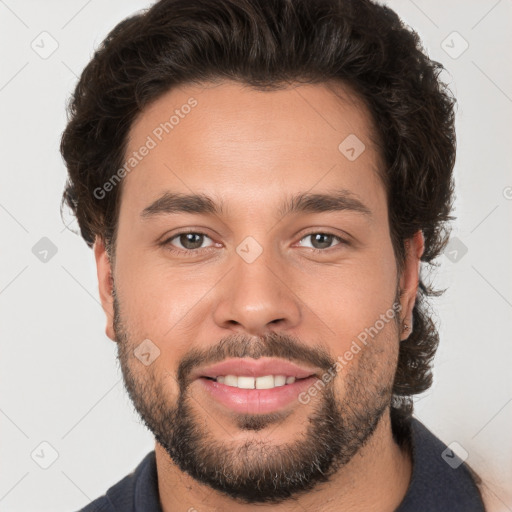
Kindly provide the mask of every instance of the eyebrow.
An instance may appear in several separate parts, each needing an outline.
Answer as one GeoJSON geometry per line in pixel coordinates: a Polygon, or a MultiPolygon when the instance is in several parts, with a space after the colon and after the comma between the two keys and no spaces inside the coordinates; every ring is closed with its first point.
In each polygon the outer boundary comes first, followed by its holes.
{"type": "MultiPolygon", "coordinates": [[[[305,192],[296,194],[288,198],[278,211],[278,216],[283,217],[296,213],[318,213],[340,211],[349,211],[361,214],[368,217],[372,217],[372,211],[351,192],[343,188],[329,193],[313,193],[305,192]]],[[[195,214],[208,214],[218,216],[222,216],[224,212],[224,201],[216,202],[210,197],[204,194],[189,194],[175,193],[167,191],[141,212],[141,217],[145,219],[168,214],[190,213],[195,214]]]]}

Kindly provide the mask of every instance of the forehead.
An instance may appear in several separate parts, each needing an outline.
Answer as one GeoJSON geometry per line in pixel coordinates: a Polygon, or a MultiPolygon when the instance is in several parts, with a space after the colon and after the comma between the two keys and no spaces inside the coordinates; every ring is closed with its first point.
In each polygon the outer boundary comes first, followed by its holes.
{"type": "Polygon", "coordinates": [[[121,207],[140,212],[164,192],[200,193],[223,198],[227,206],[237,203],[241,208],[260,207],[262,200],[269,204],[281,192],[323,191],[342,188],[371,202],[378,202],[384,192],[378,176],[381,158],[376,146],[371,116],[363,103],[348,87],[339,84],[291,85],[283,89],[262,91],[234,82],[227,82],[184,85],[172,89],[155,101],[140,114],[131,127],[125,157],[132,165],[124,180],[121,207]]]}

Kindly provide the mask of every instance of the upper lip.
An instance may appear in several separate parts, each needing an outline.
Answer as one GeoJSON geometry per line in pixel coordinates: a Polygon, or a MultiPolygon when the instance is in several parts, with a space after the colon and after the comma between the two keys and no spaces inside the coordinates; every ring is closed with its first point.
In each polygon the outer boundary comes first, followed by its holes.
{"type": "Polygon", "coordinates": [[[292,376],[298,379],[309,377],[315,374],[317,370],[298,366],[299,365],[283,359],[269,358],[251,359],[253,358],[230,358],[223,361],[206,367],[200,368],[192,373],[192,379],[204,377],[217,378],[215,377],[229,375],[259,377],[269,375],[277,375],[292,376]]]}

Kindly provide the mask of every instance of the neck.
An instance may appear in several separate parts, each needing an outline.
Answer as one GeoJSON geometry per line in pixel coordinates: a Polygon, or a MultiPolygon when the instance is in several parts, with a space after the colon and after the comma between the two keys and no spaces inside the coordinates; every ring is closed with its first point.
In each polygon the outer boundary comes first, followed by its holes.
{"type": "Polygon", "coordinates": [[[270,504],[242,504],[195,480],[178,468],[161,445],[157,442],[155,449],[160,499],[163,512],[178,510],[209,512],[219,512],[225,510],[236,512],[262,511],[269,510],[283,512],[302,509],[314,512],[331,512],[343,510],[354,512],[393,512],[399,505],[406,493],[409,485],[412,469],[411,457],[407,450],[402,450],[393,440],[389,409],[383,415],[373,435],[348,464],[339,470],[325,483],[318,484],[311,492],[296,497],[278,505],[270,504]]]}

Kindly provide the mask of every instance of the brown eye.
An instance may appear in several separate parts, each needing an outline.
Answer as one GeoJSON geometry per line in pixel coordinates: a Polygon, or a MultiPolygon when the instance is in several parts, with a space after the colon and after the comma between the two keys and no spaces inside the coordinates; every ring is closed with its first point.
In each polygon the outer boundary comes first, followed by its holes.
{"type": "Polygon", "coordinates": [[[313,247],[319,249],[325,249],[330,247],[335,236],[331,235],[322,233],[316,233],[318,234],[309,235],[313,238],[311,238],[313,247]]]}
{"type": "Polygon", "coordinates": [[[204,239],[204,235],[197,233],[186,233],[178,235],[179,241],[185,249],[193,250],[201,247],[203,243],[204,239]]]}
{"type": "Polygon", "coordinates": [[[311,248],[316,251],[325,251],[333,246],[333,241],[339,241],[334,245],[340,245],[346,243],[342,238],[336,235],[328,233],[320,232],[317,232],[308,234],[301,239],[301,242],[307,239],[311,239],[311,248]]]}
{"type": "Polygon", "coordinates": [[[194,255],[204,249],[209,249],[212,245],[203,247],[203,245],[206,239],[211,240],[207,235],[197,232],[182,232],[184,233],[179,233],[169,238],[161,244],[170,251],[186,255],[194,255]]]}

